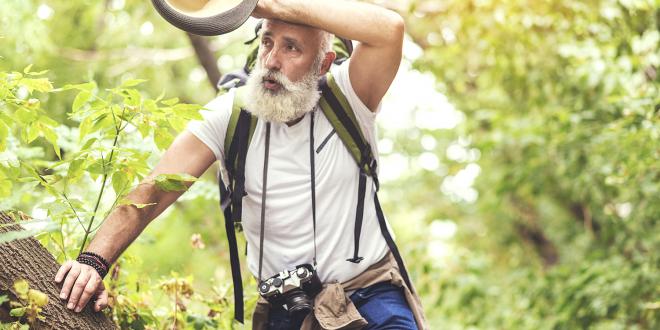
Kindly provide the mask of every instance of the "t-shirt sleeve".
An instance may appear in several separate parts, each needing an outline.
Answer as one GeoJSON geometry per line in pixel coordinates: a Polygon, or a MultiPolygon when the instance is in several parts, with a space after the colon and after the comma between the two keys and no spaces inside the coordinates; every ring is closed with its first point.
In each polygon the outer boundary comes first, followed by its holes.
{"type": "Polygon", "coordinates": [[[381,102],[377,107],[375,112],[370,111],[368,107],[363,103],[354,90],[349,77],[349,67],[350,59],[349,59],[338,66],[331,67],[331,72],[341,91],[347,99],[355,114],[356,118],[365,137],[372,147],[374,153],[378,158],[377,143],[376,145],[377,135],[377,131],[375,121],[377,113],[380,112],[381,106],[381,102]]]}
{"type": "Polygon", "coordinates": [[[222,164],[224,159],[224,142],[226,134],[226,130],[230,119],[234,95],[234,90],[230,90],[229,92],[217,97],[207,104],[201,112],[203,119],[189,122],[186,129],[202,141],[213,152],[216,157],[222,164]]]}

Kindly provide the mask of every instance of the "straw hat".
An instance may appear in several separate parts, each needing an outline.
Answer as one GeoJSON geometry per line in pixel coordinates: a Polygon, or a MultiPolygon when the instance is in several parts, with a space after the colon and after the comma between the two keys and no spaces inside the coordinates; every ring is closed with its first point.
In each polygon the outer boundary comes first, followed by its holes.
{"type": "Polygon", "coordinates": [[[258,0],[223,0],[219,1],[199,0],[151,0],[154,6],[161,16],[173,25],[183,30],[194,34],[207,36],[220,35],[230,32],[241,26],[249,17],[257,4],[258,0]]]}

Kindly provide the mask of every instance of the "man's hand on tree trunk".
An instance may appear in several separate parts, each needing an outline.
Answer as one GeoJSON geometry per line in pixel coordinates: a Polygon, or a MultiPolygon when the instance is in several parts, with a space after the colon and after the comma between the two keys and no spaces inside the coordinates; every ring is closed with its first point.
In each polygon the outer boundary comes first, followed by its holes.
{"type": "Polygon", "coordinates": [[[80,312],[92,297],[97,297],[94,307],[94,311],[100,311],[108,305],[108,293],[98,272],[92,267],[73,260],[64,263],[58,271],[55,278],[55,282],[60,283],[63,281],[62,289],[60,293],[60,298],[66,301],[68,298],[67,308],[75,310],[75,312],[80,312]]]}

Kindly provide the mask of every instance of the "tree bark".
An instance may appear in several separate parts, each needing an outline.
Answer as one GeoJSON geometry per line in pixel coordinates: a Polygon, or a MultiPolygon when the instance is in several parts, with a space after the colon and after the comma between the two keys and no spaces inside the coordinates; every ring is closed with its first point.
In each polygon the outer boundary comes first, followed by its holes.
{"type": "MultiPolygon", "coordinates": [[[[49,300],[40,315],[44,316],[46,320],[38,322],[32,329],[118,329],[113,321],[103,313],[93,311],[91,302],[81,313],[76,313],[66,308],[64,304],[59,298],[60,286],[54,282],[55,275],[60,266],[49,252],[35,238],[28,238],[0,244],[0,294],[7,294],[12,301],[18,301],[12,284],[17,280],[24,279],[28,281],[30,288],[38,290],[48,295],[49,300]]],[[[16,321],[9,317],[8,303],[0,306],[0,321],[7,322],[16,321]]],[[[0,224],[13,223],[13,220],[4,213],[0,211],[0,224]]],[[[0,227],[0,233],[22,229],[17,225],[6,227],[0,227]]]]}

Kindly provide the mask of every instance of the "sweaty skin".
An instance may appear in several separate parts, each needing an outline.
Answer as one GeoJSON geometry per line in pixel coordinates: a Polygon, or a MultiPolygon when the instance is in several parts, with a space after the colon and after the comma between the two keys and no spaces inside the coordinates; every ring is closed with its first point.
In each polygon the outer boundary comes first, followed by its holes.
{"type": "MultiPolygon", "coordinates": [[[[308,72],[320,50],[319,29],[357,42],[349,64],[350,81],[358,97],[371,111],[375,111],[393,81],[401,61],[404,30],[403,20],[398,14],[378,6],[354,1],[294,0],[260,0],[252,16],[265,19],[260,54],[264,67],[282,72],[291,82],[297,82],[308,72]]],[[[215,161],[215,155],[206,145],[188,131],[183,131],[172,143],[148,177],[126,197],[137,204],[156,204],[139,209],[130,205],[121,206],[111,213],[97,232],[87,249],[102,256],[111,263],[115,262],[124,250],[132,243],[148,224],[174,202],[183,192],[161,192],[153,183],[153,178],[161,174],[185,173],[199,178],[215,161]]],[[[62,284],[60,298],[67,304],[67,308],[80,312],[92,297],[98,297],[93,307],[97,312],[108,305],[108,295],[98,273],[90,266],[67,260],[61,267],[55,276],[55,281],[62,284]]],[[[325,74],[329,69],[335,57],[335,53],[329,52],[324,59],[318,76],[325,74]]],[[[280,87],[268,80],[264,87],[275,91],[280,87]]],[[[208,6],[213,6],[212,2],[223,0],[209,1],[208,6]]]]}

